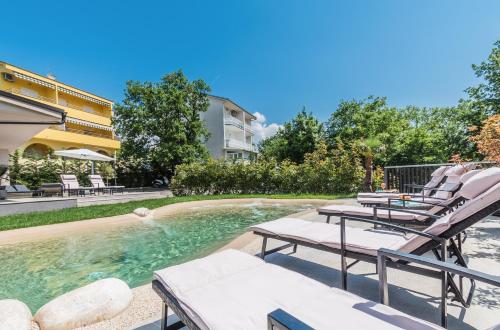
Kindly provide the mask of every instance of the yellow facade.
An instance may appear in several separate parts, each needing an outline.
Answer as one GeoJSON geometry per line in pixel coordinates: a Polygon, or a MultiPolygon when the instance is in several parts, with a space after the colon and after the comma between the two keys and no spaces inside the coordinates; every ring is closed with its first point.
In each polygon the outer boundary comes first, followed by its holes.
{"type": "Polygon", "coordinates": [[[56,150],[86,148],[113,156],[120,147],[120,142],[116,137],[111,125],[111,120],[113,112],[113,102],[109,100],[60,82],[49,77],[45,77],[0,61],[0,89],[26,98],[35,100],[62,109],[66,114],[66,124],[58,126],[54,126],[44,130],[22,146],[20,151],[29,150],[34,147],[45,147],[56,150]]]}

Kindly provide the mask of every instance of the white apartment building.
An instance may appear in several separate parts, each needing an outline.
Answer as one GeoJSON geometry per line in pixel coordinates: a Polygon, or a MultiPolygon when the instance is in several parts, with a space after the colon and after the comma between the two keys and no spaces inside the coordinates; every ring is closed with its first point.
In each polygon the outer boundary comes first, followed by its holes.
{"type": "Polygon", "coordinates": [[[253,143],[253,138],[254,132],[252,128],[252,121],[256,119],[253,115],[234,102],[227,98],[210,95],[209,100],[210,104],[208,110],[200,115],[204,122],[211,135],[206,144],[212,158],[237,158],[248,159],[252,154],[256,154],[257,150],[253,143]]]}

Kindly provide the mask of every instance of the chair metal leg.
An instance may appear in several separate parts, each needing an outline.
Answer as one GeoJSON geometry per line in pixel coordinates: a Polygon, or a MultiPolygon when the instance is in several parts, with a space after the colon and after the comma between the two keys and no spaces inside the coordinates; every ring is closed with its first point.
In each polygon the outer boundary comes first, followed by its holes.
{"type": "Polygon", "coordinates": [[[163,330],[167,330],[168,328],[167,322],[168,314],[168,307],[166,303],[163,303],[162,306],[162,314],[161,325],[160,329],[163,330]]]}
{"type": "Polygon", "coordinates": [[[265,255],[267,242],[267,237],[263,237],[263,239],[261,251],[260,257],[263,259],[265,259],[265,255]]]}
{"type": "Polygon", "coordinates": [[[347,270],[346,251],[346,245],[345,241],[346,237],[345,226],[345,221],[344,217],[341,217],[341,255],[340,253],[341,259],[341,287],[343,290],[347,290],[347,270]]]}

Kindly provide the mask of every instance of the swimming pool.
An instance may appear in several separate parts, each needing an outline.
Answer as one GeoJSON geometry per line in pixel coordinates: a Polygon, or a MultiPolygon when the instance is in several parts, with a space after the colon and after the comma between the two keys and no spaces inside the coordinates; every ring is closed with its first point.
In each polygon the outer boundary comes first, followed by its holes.
{"type": "Polygon", "coordinates": [[[228,204],[209,207],[193,207],[181,212],[132,224],[115,227],[109,229],[70,235],[51,239],[0,246],[0,299],[13,298],[25,302],[34,312],[45,303],[59,295],[102,278],[115,277],[122,279],[132,287],[142,285],[151,281],[153,271],[194,258],[206,255],[218,249],[242,233],[250,225],[275,219],[310,208],[312,205],[300,204],[263,203],[258,202],[249,204],[228,204]]]}

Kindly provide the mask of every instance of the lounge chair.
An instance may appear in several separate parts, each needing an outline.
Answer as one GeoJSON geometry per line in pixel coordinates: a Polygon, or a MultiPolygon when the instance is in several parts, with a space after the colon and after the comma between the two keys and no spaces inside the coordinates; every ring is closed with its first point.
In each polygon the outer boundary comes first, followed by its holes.
{"type": "Polygon", "coordinates": [[[89,178],[91,183],[94,188],[98,191],[104,192],[107,191],[111,194],[115,192],[120,192],[123,194],[125,186],[109,186],[105,184],[101,176],[99,175],[89,175],[89,178]]]}
{"type": "Polygon", "coordinates": [[[67,174],[62,174],[60,175],[63,186],[63,190],[67,192],[70,197],[73,193],[79,196],[85,196],[87,192],[90,194],[94,194],[95,196],[95,188],[91,187],[81,187],[79,184],[77,179],[75,175],[67,174]]]}
{"type": "MultiPolygon", "coordinates": [[[[486,170],[467,181],[461,189],[461,195],[468,200],[452,212],[437,219],[433,224],[422,231],[385,222],[357,217],[349,216],[341,216],[341,225],[312,222],[299,219],[284,218],[249,227],[253,233],[263,237],[261,257],[293,246],[294,250],[300,245],[335,253],[341,255],[342,267],[342,288],[347,288],[347,270],[359,261],[376,263],[377,250],[384,248],[420,255],[432,251],[437,258],[446,261],[448,248],[456,258],[455,263],[467,268],[467,264],[461,252],[461,233],[465,230],[485,217],[500,209],[500,173],[486,170]],[[378,229],[366,229],[346,227],[346,221],[352,221],[363,222],[383,226],[378,229]],[[268,251],[266,249],[267,242],[270,238],[288,243],[268,251]],[[347,258],[356,259],[353,263],[347,265],[347,258]]],[[[475,288],[473,282],[466,298],[457,284],[450,277],[449,282],[450,290],[455,294],[455,298],[465,307],[469,306],[475,288]]],[[[426,272],[420,268],[400,262],[395,262],[390,265],[402,270],[426,272]]],[[[434,274],[438,279],[440,274],[434,274]]]]}
{"type": "Polygon", "coordinates": [[[152,284],[153,288],[163,300],[163,315],[161,329],[179,329],[185,325],[190,329],[273,329],[268,327],[268,314],[280,308],[311,326],[303,329],[332,329],[334,325],[340,329],[442,329],[436,325],[401,312],[388,306],[370,301],[348,292],[333,288],[296,272],[266,262],[258,258],[236,250],[225,250],[206,257],[163,269],[155,272],[152,284]],[[167,325],[167,315],[168,308],[172,309],[180,321],[167,325]]]}
{"type": "MultiPolygon", "coordinates": [[[[422,205],[427,205],[431,207],[428,211],[420,210],[396,209],[388,207],[375,206],[372,208],[368,208],[360,206],[342,205],[331,205],[318,208],[318,214],[327,216],[327,223],[329,223],[332,216],[352,216],[362,218],[379,220],[402,224],[429,225],[439,217],[449,212],[455,207],[461,204],[465,200],[459,190],[453,197],[441,201],[436,199],[432,200],[420,200],[414,199],[413,201],[422,205]]],[[[460,178],[461,187],[469,180],[480,173],[476,171],[472,171],[462,175],[460,178]]],[[[485,170],[486,175],[495,175],[500,176],[500,169],[495,167],[485,170]]]]}
{"type": "MultiPolygon", "coordinates": [[[[382,249],[378,251],[379,278],[379,292],[380,304],[389,305],[389,301],[387,281],[387,270],[386,265],[389,259],[397,259],[418,264],[425,265],[426,267],[442,271],[454,275],[483,282],[495,286],[500,287],[500,277],[487,274],[444,262],[431,259],[425,257],[417,256],[386,249],[382,249]]],[[[314,328],[281,309],[277,309],[268,315],[268,329],[291,330],[310,330],[314,328]]],[[[441,303],[440,307],[441,315],[441,325],[446,328],[447,326],[447,302],[446,298],[447,292],[445,283],[443,283],[441,293],[441,303]]],[[[489,329],[498,329],[499,324],[489,329]]]]}
{"type": "MultiPolygon", "coordinates": [[[[451,168],[448,166],[441,166],[431,173],[431,180],[424,185],[409,184],[404,188],[411,190],[411,193],[416,193],[416,189],[420,189],[423,193],[430,193],[430,189],[437,187],[446,177],[446,171],[451,168]]],[[[357,198],[380,198],[395,197],[403,193],[410,193],[410,191],[406,191],[404,192],[363,192],[358,194],[357,198]]]]}
{"type": "Polygon", "coordinates": [[[453,197],[454,195],[460,188],[464,182],[474,175],[482,171],[478,169],[466,172],[460,175],[447,175],[443,183],[434,188],[430,188],[426,190],[433,194],[409,195],[410,199],[405,200],[400,197],[404,195],[409,196],[406,194],[400,194],[396,196],[386,197],[358,197],[356,201],[364,206],[376,206],[389,205],[391,200],[402,200],[405,204],[409,201],[420,202],[440,203],[453,197]]]}
{"type": "Polygon", "coordinates": [[[12,198],[29,198],[34,196],[34,194],[39,195],[41,191],[37,190],[32,190],[28,189],[25,185],[19,184],[14,184],[16,185],[8,186],[7,189],[7,196],[9,199],[12,198]]]}

